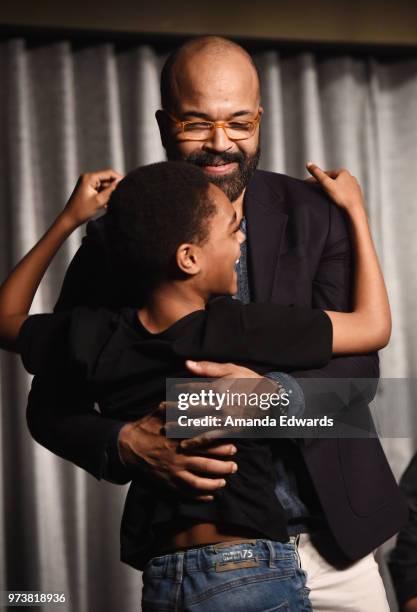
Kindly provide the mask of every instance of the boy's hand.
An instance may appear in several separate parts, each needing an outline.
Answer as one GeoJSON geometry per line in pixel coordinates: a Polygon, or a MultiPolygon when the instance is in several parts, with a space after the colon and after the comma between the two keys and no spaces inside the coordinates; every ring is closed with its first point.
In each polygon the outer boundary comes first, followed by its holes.
{"type": "Polygon", "coordinates": [[[86,173],[81,175],[78,180],[74,190],[63,211],[62,216],[70,220],[71,224],[75,226],[79,226],[93,217],[98,212],[106,207],[111,194],[123,177],[124,176],[111,169],[90,173],[86,173]]]}
{"type": "Polygon", "coordinates": [[[324,171],[315,164],[310,162],[306,164],[307,169],[314,178],[309,181],[317,181],[323,189],[335,203],[346,210],[350,210],[357,207],[364,208],[364,201],[362,191],[357,179],[353,176],[345,169],[324,171]]]}

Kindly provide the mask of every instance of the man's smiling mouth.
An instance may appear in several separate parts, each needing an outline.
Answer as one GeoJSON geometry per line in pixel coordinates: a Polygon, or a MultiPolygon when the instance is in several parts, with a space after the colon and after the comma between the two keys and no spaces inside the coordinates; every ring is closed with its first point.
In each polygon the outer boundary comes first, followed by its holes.
{"type": "Polygon", "coordinates": [[[221,174],[226,173],[233,169],[237,168],[237,163],[235,162],[229,162],[227,163],[222,163],[214,165],[208,165],[202,166],[203,170],[210,173],[221,174]]]}

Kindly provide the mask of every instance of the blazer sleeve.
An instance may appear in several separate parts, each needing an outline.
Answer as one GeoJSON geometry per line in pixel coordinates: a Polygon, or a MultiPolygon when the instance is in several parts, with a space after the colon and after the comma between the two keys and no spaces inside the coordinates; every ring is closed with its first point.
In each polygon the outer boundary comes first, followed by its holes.
{"type": "Polygon", "coordinates": [[[389,559],[389,567],[399,605],[403,607],[406,601],[417,596],[417,454],[415,454],[400,481],[400,487],[404,494],[407,500],[409,509],[409,519],[406,525],[400,531],[394,549],[391,551],[389,559]]]}
{"type": "Polygon", "coordinates": [[[55,375],[60,372],[68,371],[69,365],[69,332],[71,321],[71,317],[69,312],[62,313],[33,315],[27,318],[20,330],[18,341],[18,348],[24,367],[29,373],[42,376],[55,375]]]}
{"type": "Polygon", "coordinates": [[[87,471],[97,479],[103,478],[118,484],[124,484],[130,481],[132,477],[131,471],[121,463],[117,472],[110,470],[107,461],[109,444],[113,441],[115,434],[125,423],[102,416],[94,408],[94,404],[83,393],[82,388],[69,383],[68,377],[57,376],[53,377],[36,376],[33,380],[28,402],[27,420],[30,433],[35,440],[54,454],[71,462],[87,471]]]}

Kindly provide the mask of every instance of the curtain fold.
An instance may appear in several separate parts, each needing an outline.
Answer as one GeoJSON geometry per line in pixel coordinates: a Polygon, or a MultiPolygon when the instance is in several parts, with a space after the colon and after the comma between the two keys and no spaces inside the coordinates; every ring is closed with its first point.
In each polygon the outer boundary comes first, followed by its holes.
{"type": "MultiPolygon", "coordinates": [[[[416,272],[417,188],[417,59],[386,61],[365,57],[324,57],[313,53],[283,54],[272,49],[254,55],[261,73],[264,114],[262,122],[262,168],[301,177],[306,176],[305,161],[312,160],[326,168],[346,167],[359,179],[366,195],[371,223],[390,294],[394,325],[391,343],[381,355],[383,377],[412,377],[417,372],[417,276],[416,272]]],[[[80,173],[110,166],[123,173],[138,165],[165,159],[154,114],[159,105],[159,74],[165,56],[150,46],[116,48],[112,43],[74,47],[69,41],[33,46],[20,38],[0,43],[0,142],[1,278],[24,253],[32,247],[64,205],[80,173]]],[[[15,356],[1,354],[0,547],[0,589],[59,590],[70,598],[68,609],[84,612],[107,610],[137,610],[140,606],[140,574],[119,562],[119,526],[126,488],[96,480],[33,442],[26,428],[25,409],[30,380],[15,356]]],[[[57,296],[64,273],[83,236],[80,230],[64,245],[47,274],[33,306],[32,312],[50,311],[57,296]]],[[[416,447],[417,415],[410,410],[404,417],[409,420],[410,439],[385,439],[384,444],[395,474],[399,476],[416,447]]],[[[414,400],[410,386],[410,407],[414,400]]]]}

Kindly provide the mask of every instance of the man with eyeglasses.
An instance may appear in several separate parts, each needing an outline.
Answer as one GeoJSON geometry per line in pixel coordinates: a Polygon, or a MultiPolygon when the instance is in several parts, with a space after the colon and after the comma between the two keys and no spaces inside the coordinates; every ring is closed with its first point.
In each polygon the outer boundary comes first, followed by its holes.
{"type": "MultiPolygon", "coordinates": [[[[156,114],[163,145],[170,160],[184,160],[201,167],[232,201],[246,236],[239,264],[239,298],[245,302],[262,301],[347,311],[350,304],[350,245],[344,217],[314,185],[287,176],[256,170],[260,156],[259,129],[262,113],[258,72],[250,56],[235,43],[218,37],[201,37],[187,42],[168,58],[161,75],[161,108],[156,114]]],[[[326,439],[276,440],[277,497],[288,514],[288,531],[306,574],[313,609],[333,612],[340,610],[388,610],[385,592],[371,551],[397,531],[405,519],[405,510],[378,439],[326,439]]],[[[60,398],[61,411],[56,409],[57,400],[35,379],[28,407],[28,421],[33,437],[52,451],[86,469],[97,477],[121,483],[146,475],[182,491],[185,485],[200,500],[213,492],[213,481],[233,471],[232,445],[217,443],[183,453],[174,441],[161,436],[162,411],[132,423],[122,423],[101,417],[90,405],[69,406],[60,398]],[[206,474],[200,474],[196,462],[202,452],[206,455],[206,474]]],[[[118,307],[135,303],[127,279],[111,277],[111,263],[106,258],[104,223],[99,220],[89,224],[86,239],[70,265],[56,309],[70,308],[80,304],[118,307]]],[[[324,369],[294,374],[303,377],[378,378],[378,355],[336,358],[324,369]]],[[[190,375],[226,378],[250,378],[259,376],[244,367],[204,362],[190,366],[190,375]]],[[[192,541],[205,545],[204,533],[196,524],[192,541]]],[[[376,389],[369,390],[370,400],[376,389]]]]}

